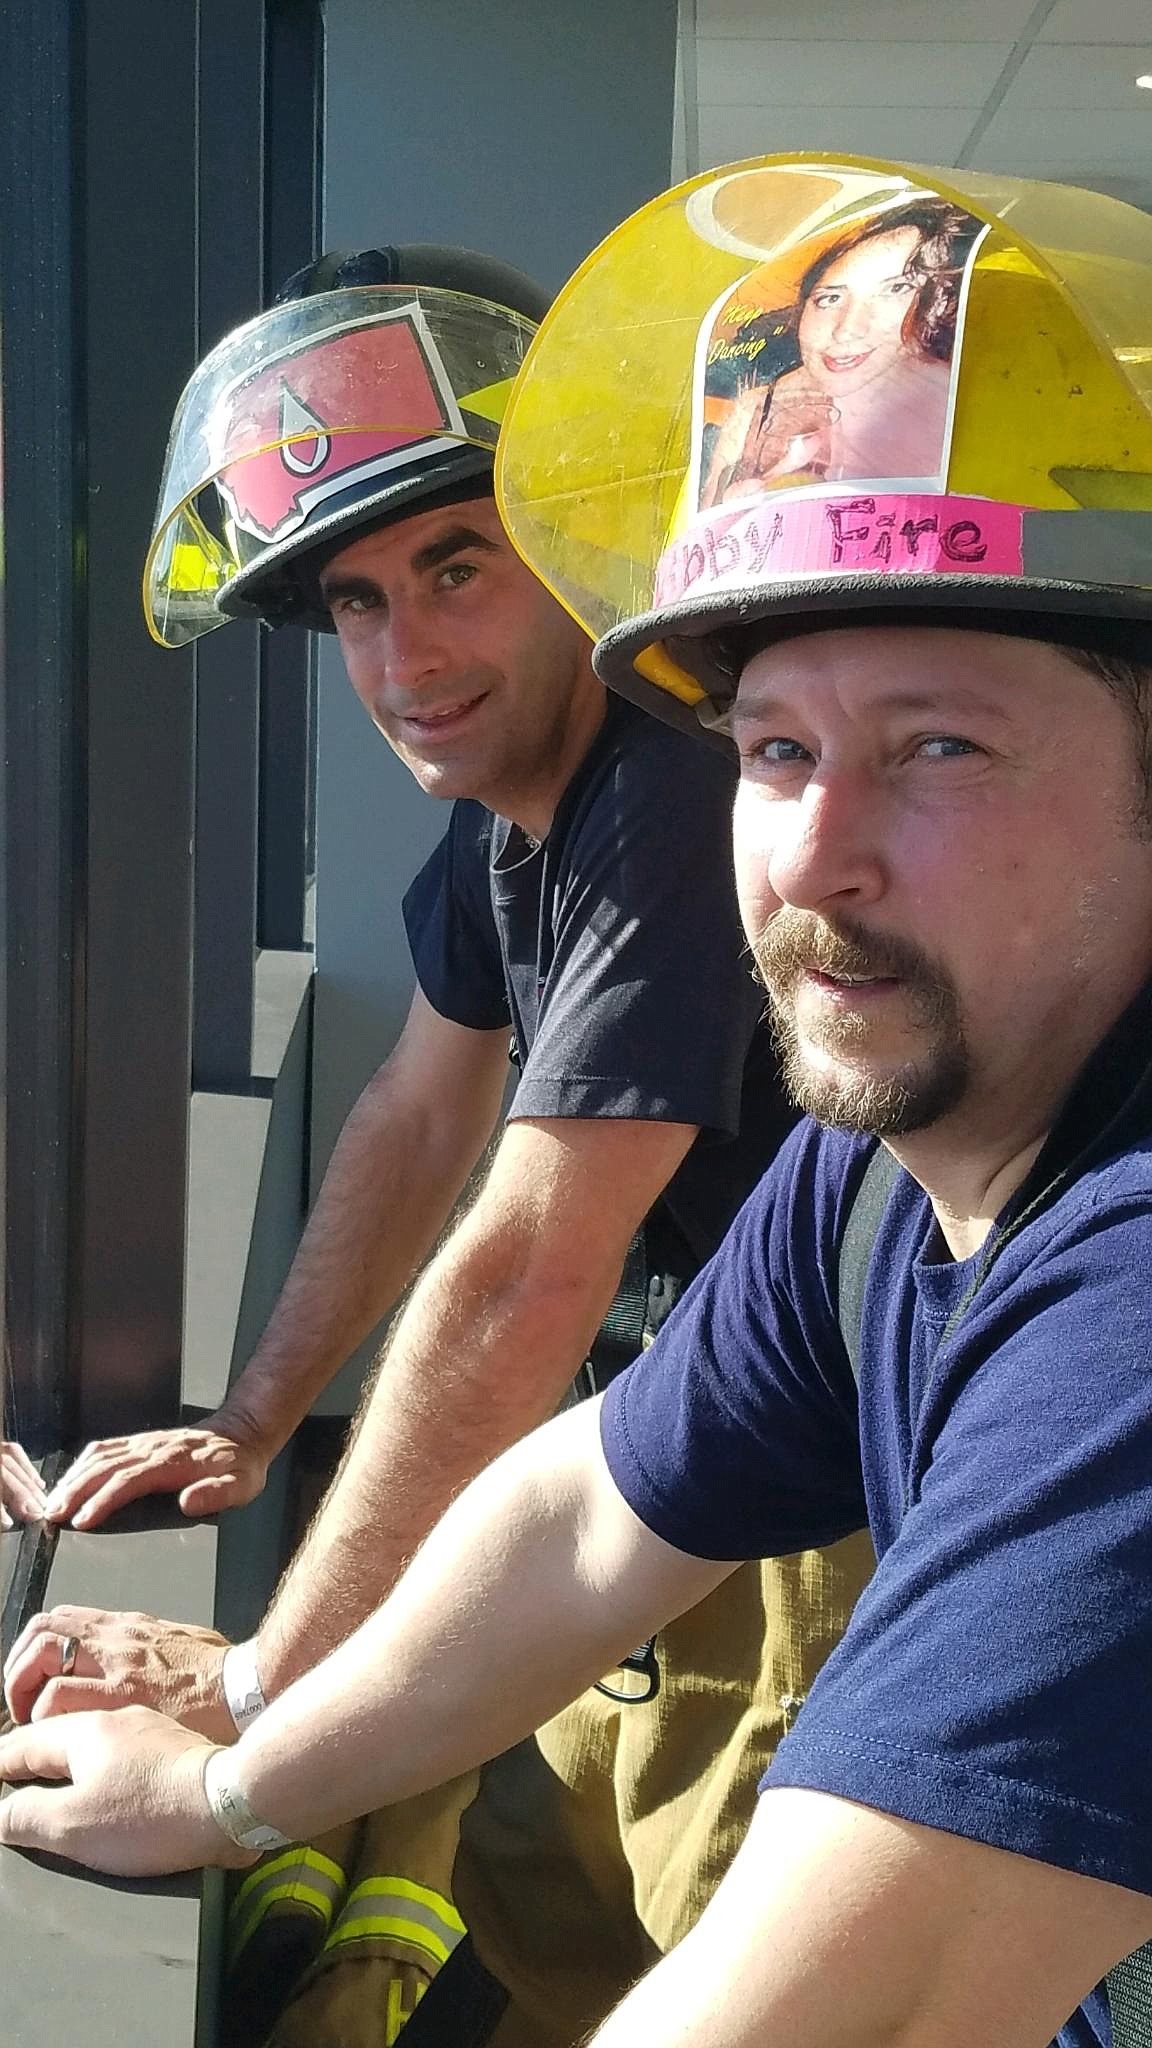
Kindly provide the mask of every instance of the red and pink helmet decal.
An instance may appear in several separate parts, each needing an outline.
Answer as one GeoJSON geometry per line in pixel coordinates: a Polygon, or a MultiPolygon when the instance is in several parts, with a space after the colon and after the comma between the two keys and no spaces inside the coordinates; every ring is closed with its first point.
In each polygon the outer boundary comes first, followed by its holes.
{"type": "Polygon", "coordinates": [[[412,309],[392,317],[311,340],[237,386],[229,396],[217,464],[217,484],[239,526],[269,542],[289,534],[327,498],[401,465],[415,446],[426,456],[429,440],[442,436],[451,443],[466,438],[460,414],[431,336],[412,309]]]}

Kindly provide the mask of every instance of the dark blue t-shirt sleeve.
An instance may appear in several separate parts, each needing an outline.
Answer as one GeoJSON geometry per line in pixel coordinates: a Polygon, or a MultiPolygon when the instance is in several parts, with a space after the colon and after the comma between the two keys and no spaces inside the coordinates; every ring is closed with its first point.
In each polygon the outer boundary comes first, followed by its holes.
{"type": "Polygon", "coordinates": [[[1136,1890],[1152,1892],[1152,1307],[1146,1281],[1152,1205],[1147,1198],[1091,1211],[1016,1274],[1007,1251],[953,1335],[941,1344],[910,1448],[909,1502],[895,1537],[769,1774],[768,1784],[812,1787],[1136,1890]]]}
{"type": "Polygon", "coordinates": [[[477,804],[463,800],[454,804],[447,832],[406,892],[402,907],[409,946],[420,988],[433,1008],[452,1021],[474,1029],[496,1029],[510,1023],[500,946],[491,904],[489,873],[490,814],[477,804]]]}
{"type": "Polygon", "coordinates": [[[737,907],[731,860],[732,773],[720,756],[647,720],[642,741],[620,753],[571,827],[553,917],[552,948],[540,991],[539,1024],[512,1107],[512,1116],[637,1118],[691,1124],[732,1137],[739,1130],[745,1061],[764,1001],[753,980],[737,907]]]}
{"type": "Polygon", "coordinates": [[[815,1127],[805,1121],[792,1134],[713,1258],[692,1285],[648,1351],[607,1389],[601,1409],[602,1444],[615,1483],[638,1517],[664,1540],[692,1555],[728,1559],[781,1555],[824,1544],[865,1526],[854,1382],[825,1275],[814,1256],[795,1268],[795,1239],[812,1242],[811,1218],[828,1213],[826,1232],[833,1240],[845,1198],[843,1187],[827,1176],[815,1127]],[[799,1233],[791,1228],[797,1210],[805,1217],[799,1233]]]}

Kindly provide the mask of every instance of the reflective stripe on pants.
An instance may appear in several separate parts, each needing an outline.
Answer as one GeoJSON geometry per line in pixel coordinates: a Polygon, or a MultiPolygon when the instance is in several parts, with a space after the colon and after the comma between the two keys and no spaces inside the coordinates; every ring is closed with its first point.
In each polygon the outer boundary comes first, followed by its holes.
{"type": "Polygon", "coordinates": [[[229,1965],[233,1967],[245,1946],[253,1936],[274,1904],[289,1905],[307,1915],[315,1915],[326,1934],[345,1889],[345,1874],[337,1863],[313,1848],[298,1846],[272,1857],[254,1868],[239,1888],[230,1910],[228,1939],[229,1965]]]}

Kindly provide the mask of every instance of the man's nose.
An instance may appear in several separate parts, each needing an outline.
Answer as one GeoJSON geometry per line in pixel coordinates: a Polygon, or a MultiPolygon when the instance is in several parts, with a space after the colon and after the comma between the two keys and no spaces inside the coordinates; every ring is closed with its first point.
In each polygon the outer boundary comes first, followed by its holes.
{"type": "Polygon", "coordinates": [[[769,885],[780,902],[791,907],[826,912],[833,907],[848,910],[876,902],[885,889],[885,865],[881,847],[878,795],[863,772],[817,768],[775,839],[768,865],[769,885]]]}
{"type": "Polygon", "coordinates": [[[372,613],[369,623],[358,626],[354,633],[341,634],[341,645],[349,678],[360,701],[378,728],[388,734],[393,719],[412,713],[418,704],[427,704],[449,668],[449,658],[443,639],[432,622],[420,616],[420,609],[394,601],[372,613]]]}
{"type": "Polygon", "coordinates": [[[394,600],[381,615],[369,646],[357,648],[359,675],[353,678],[359,687],[362,675],[372,696],[374,708],[384,711],[397,708],[396,697],[422,691],[439,681],[448,665],[448,654],[443,638],[423,606],[394,600]]]}

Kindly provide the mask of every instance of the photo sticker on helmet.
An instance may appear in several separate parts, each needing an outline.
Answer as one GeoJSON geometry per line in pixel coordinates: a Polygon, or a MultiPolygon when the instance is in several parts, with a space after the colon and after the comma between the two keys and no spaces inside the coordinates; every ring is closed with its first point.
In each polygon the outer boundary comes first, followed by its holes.
{"type": "Polygon", "coordinates": [[[416,444],[426,456],[430,437],[444,435],[446,444],[468,438],[450,381],[421,309],[413,303],[382,318],[314,336],[232,388],[218,414],[219,444],[213,452],[217,486],[237,525],[267,541],[290,534],[320,503],[358,482],[402,464],[416,444]]]}
{"type": "Polygon", "coordinates": [[[870,211],[796,243],[787,254],[755,268],[713,308],[703,324],[696,362],[693,411],[694,467],[690,500],[700,512],[803,486],[814,490],[846,481],[890,488],[929,481],[944,487],[967,280],[986,225],[952,202],[927,193],[870,211]]]}

